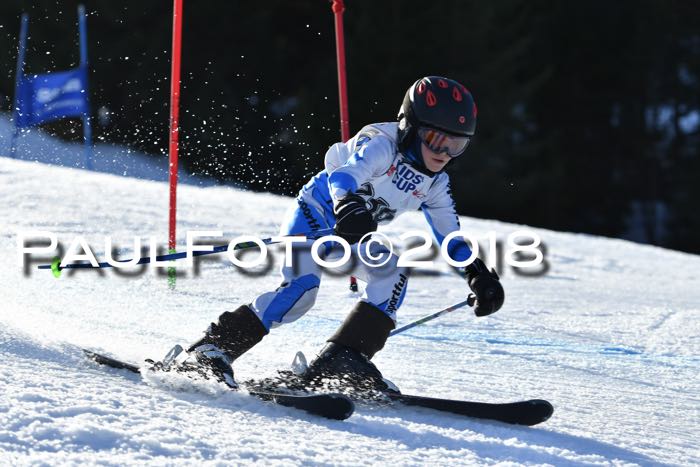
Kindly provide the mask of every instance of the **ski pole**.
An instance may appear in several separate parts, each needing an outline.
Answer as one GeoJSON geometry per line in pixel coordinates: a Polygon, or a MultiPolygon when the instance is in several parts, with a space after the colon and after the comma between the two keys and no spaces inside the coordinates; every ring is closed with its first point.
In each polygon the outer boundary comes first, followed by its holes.
{"type": "Polygon", "coordinates": [[[390,336],[398,334],[412,328],[437,318],[443,315],[466,306],[473,306],[476,298],[474,294],[470,294],[467,299],[437,312],[419,319],[394,330],[390,332],[390,336]]]}
{"type": "MultiPolygon", "coordinates": [[[[50,269],[53,273],[55,277],[59,277],[63,269],[77,269],[106,268],[113,267],[107,262],[99,262],[97,268],[89,263],[74,263],[60,266],[61,258],[55,257],[51,264],[38,265],[38,269],[50,269]]],[[[312,232],[292,235],[289,236],[305,236],[310,239],[316,239],[333,233],[333,227],[312,232]]],[[[228,245],[215,246],[211,251],[196,251],[191,253],[193,257],[208,255],[224,252],[228,250],[228,245]]],[[[187,252],[180,252],[156,256],[155,261],[165,261],[181,259],[187,257],[187,252]]],[[[234,251],[251,248],[257,246],[257,242],[238,242],[233,249],[234,251]]],[[[274,236],[269,238],[260,240],[265,245],[280,244],[283,240],[273,240],[274,236]]],[[[136,264],[144,264],[151,263],[153,259],[149,256],[140,258],[136,264]]],[[[127,262],[132,261],[131,259],[116,261],[119,262],[127,262]]]]}

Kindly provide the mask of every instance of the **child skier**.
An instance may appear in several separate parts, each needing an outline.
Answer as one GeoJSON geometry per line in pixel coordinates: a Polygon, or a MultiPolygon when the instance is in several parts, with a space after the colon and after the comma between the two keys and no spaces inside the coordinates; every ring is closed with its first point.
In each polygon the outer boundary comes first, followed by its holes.
{"type": "MultiPolygon", "coordinates": [[[[430,76],[416,81],[406,92],[396,123],[381,123],[368,125],[346,143],[335,143],[326,154],[324,168],[303,187],[283,222],[280,235],[308,234],[330,228],[352,246],[354,256],[360,254],[357,245],[362,237],[376,230],[378,224],[388,223],[405,211],[421,209],[440,245],[449,233],[459,230],[460,226],[445,169],[451,160],[463,153],[475,131],[477,111],[472,95],[464,86],[449,78],[430,76]]],[[[321,280],[321,267],[314,261],[308,248],[313,239],[305,244],[294,245],[293,267],[282,267],[282,283],[277,289],[262,294],[249,303],[221,314],[216,322],[211,324],[202,338],[190,346],[180,368],[213,375],[233,388],[237,387],[231,365],[233,361],[262,340],[272,327],[298,319],[313,306],[321,280]]],[[[386,390],[387,386],[381,374],[369,360],[382,348],[395,324],[397,311],[406,293],[409,271],[397,265],[397,256],[392,254],[387,264],[380,268],[369,267],[360,262],[354,274],[367,283],[363,295],[303,376],[309,383],[324,378],[339,378],[351,386],[366,389],[386,390]]],[[[477,257],[465,270],[468,285],[476,297],[475,314],[482,317],[499,310],[504,300],[504,291],[494,270],[490,271],[477,257]]],[[[471,255],[470,247],[461,239],[455,237],[448,246],[449,255],[456,261],[463,261],[471,255]]],[[[333,249],[327,243],[327,255],[333,249]]]]}

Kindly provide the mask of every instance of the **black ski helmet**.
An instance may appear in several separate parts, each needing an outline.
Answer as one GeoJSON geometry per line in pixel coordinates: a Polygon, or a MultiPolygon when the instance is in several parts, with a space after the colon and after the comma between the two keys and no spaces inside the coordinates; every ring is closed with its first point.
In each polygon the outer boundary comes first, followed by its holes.
{"type": "Polygon", "coordinates": [[[399,124],[398,137],[399,148],[403,151],[411,144],[419,127],[427,127],[442,131],[457,136],[473,136],[475,132],[477,115],[477,107],[471,94],[465,86],[452,79],[436,76],[428,76],[418,80],[407,90],[398,115],[399,124]]]}

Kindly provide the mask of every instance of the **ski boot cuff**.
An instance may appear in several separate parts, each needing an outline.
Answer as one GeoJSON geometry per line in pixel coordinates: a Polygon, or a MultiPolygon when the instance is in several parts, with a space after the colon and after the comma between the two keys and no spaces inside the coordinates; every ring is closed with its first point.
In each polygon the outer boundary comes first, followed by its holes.
{"type": "Polygon", "coordinates": [[[193,344],[188,348],[188,352],[204,344],[212,344],[221,349],[232,362],[258,343],[268,332],[260,320],[248,306],[244,305],[231,312],[227,311],[220,315],[217,322],[210,325],[203,338],[193,344]]]}
{"type": "Polygon", "coordinates": [[[382,349],[391,331],[395,326],[394,321],[378,308],[366,302],[358,302],[332,337],[328,339],[328,342],[336,343],[353,349],[363,354],[369,359],[373,357],[375,353],[382,349]]]}

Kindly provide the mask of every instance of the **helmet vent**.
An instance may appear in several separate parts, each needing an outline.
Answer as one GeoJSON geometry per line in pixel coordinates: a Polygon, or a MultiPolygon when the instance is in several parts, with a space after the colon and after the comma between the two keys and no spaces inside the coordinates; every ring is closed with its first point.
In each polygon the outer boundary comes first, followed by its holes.
{"type": "Polygon", "coordinates": [[[429,107],[433,107],[437,104],[437,100],[433,92],[429,90],[428,91],[426,95],[426,102],[429,107]]]}

